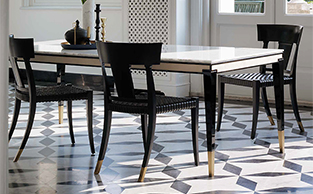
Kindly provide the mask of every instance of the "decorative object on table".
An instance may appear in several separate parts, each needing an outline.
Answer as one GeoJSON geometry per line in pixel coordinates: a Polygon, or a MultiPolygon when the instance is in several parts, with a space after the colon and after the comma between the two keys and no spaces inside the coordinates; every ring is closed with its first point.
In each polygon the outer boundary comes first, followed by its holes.
{"type": "MultiPolygon", "coordinates": [[[[94,12],[95,4],[95,0],[81,0],[82,2],[82,16],[83,26],[82,24],[83,29],[88,30],[88,28],[91,29],[95,26],[95,19],[94,12]]],[[[95,31],[93,30],[92,30],[88,32],[90,32],[90,39],[93,40],[95,39],[95,31]]]]}
{"type": "Polygon", "coordinates": [[[79,22],[80,21],[76,20],[76,24],[74,28],[69,30],[65,33],[65,39],[72,45],[81,45],[86,43],[87,39],[87,30],[84,29],[79,26],[79,22]]]}
{"type": "Polygon", "coordinates": [[[106,32],[106,30],[105,30],[107,18],[106,17],[102,17],[104,18],[101,18],[101,29],[102,27],[101,35],[102,35],[101,39],[104,43],[106,36],[105,38],[106,32]]]}
{"type": "Polygon", "coordinates": [[[101,11],[100,4],[96,4],[96,10],[95,8],[96,16],[96,22],[95,20],[96,24],[95,29],[96,29],[96,33],[95,37],[96,35],[95,40],[98,41],[99,41],[99,37],[100,23],[100,13],[101,11]]]}

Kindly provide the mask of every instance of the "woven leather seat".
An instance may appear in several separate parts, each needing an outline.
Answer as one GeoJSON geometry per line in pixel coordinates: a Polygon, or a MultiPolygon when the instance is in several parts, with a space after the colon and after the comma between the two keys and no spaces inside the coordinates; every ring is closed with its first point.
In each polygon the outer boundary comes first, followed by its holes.
{"type": "MultiPolygon", "coordinates": [[[[157,114],[176,111],[185,109],[189,109],[196,108],[197,104],[198,103],[196,99],[192,98],[180,98],[176,97],[160,96],[156,96],[156,114],[157,114]]],[[[148,104],[146,95],[137,95],[135,98],[141,102],[135,101],[136,102],[118,100],[120,99],[116,98],[113,98],[111,103],[109,104],[109,108],[113,111],[129,113],[136,114],[148,114],[149,112],[148,104]]]]}
{"type": "MultiPolygon", "coordinates": [[[[38,87],[36,87],[36,101],[39,102],[46,102],[76,100],[80,100],[87,99],[88,93],[89,92],[93,90],[78,88],[80,87],[70,86],[66,86],[58,85],[58,86],[38,87]]],[[[16,90],[16,96],[21,100],[29,102],[29,96],[28,92],[23,92],[16,90]]]]}
{"type": "Polygon", "coordinates": [[[155,91],[153,76],[151,68],[152,65],[159,65],[162,45],[161,43],[146,44],[138,44],[134,43],[130,44],[124,43],[111,43],[97,42],[97,46],[98,52],[102,66],[102,70],[104,79],[105,119],[101,145],[97,165],[95,169],[95,174],[99,174],[107,148],[111,127],[112,111],[116,111],[121,112],[137,114],[141,115],[141,124],[143,143],[145,152],[140,175],[138,181],[143,181],[148,164],[153,144],[156,122],[156,114],[175,111],[185,109],[191,109],[192,141],[195,165],[199,165],[198,142],[198,122],[199,102],[198,98],[192,98],[170,97],[166,96],[161,92],[155,91]],[[147,84],[147,90],[135,90],[130,69],[131,65],[145,65],[147,84]],[[105,64],[110,64],[116,85],[117,96],[111,96],[110,90],[107,83],[108,81],[105,69],[105,64]]]}
{"type": "Polygon", "coordinates": [[[75,143],[72,120],[72,100],[87,100],[87,109],[88,131],[90,147],[92,153],[95,153],[93,138],[92,121],[93,91],[88,89],[84,89],[69,85],[52,86],[40,87],[36,87],[32,69],[29,59],[34,58],[34,50],[33,39],[17,39],[12,35],[10,35],[10,57],[9,57],[15,80],[15,104],[13,117],[11,127],[9,133],[9,142],[16,127],[20,109],[21,101],[25,101],[30,103],[29,110],[29,114],[27,126],[25,132],[25,134],[18,152],[14,159],[14,162],[18,161],[26,144],[31,131],[36,109],[36,103],[40,102],[61,101],[67,101],[67,109],[69,128],[70,135],[72,143],[75,143]],[[26,70],[27,83],[27,88],[22,78],[17,61],[17,58],[22,58],[24,62],[26,70]]]}
{"type": "MultiPolygon", "coordinates": [[[[224,82],[230,84],[246,86],[250,86],[251,87],[253,86],[253,82],[256,81],[260,83],[261,85],[261,87],[266,86],[272,86],[274,85],[273,78],[273,74],[264,73],[266,74],[260,73],[246,73],[244,74],[240,74],[226,75],[222,75],[218,78],[221,79],[223,83],[224,82]]],[[[285,76],[283,78],[284,80],[284,84],[289,84],[293,79],[293,77],[289,76],[285,76]]]]}
{"type": "MultiPolygon", "coordinates": [[[[304,132],[304,130],[298,109],[296,93],[296,69],[299,46],[303,28],[302,26],[292,25],[261,24],[257,25],[258,33],[258,40],[263,42],[263,48],[268,48],[269,42],[278,42],[278,49],[284,49],[283,57],[284,73],[288,75],[283,76],[284,84],[289,84],[290,90],[291,101],[295,116],[301,131],[304,132]],[[289,70],[286,69],[290,61],[291,66],[289,70]],[[293,53],[292,51],[294,45],[296,47],[293,53]],[[292,52],[295,57],[291,57],[292,52]]],[[[220,131],[223,112],[224,94],[225,84],[230,84],[244,86],[253,88],[253,121],[251,133],[251,139],[255,139],[257,125],[259,105],[260,88],[261,90],[263,104],[268,117],[272,125],[275,125],[269,106],[266,91],[266,87],[274,86],[273,76],[270,72],[274,70],[261,65],[259,73],[249,73],[229,75],[220,75],[218,80],[219,86],[218,85],[219,91],[218,97],[219,101],[217,131],[220,131]]]]}

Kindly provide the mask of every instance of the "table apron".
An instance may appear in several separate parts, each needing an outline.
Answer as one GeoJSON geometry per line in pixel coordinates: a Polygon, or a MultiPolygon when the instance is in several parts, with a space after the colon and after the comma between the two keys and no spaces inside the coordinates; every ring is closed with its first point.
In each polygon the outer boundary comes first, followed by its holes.
{"type": "MultiPolygon", "coordinates": [[[[231,71],[253,67],[262,65],[275,63],[282,58],[282,54],[275,55],[241,60],[234,61],[217,64],[196,64],[177,62],[178,63],[172,62],[163,62],[159,65],[153,65],[153,70],[174,72],[191,73],[202,73],[203,70],[215,70],[220,73],[220,72],[224,72],[231,71]]],[[[31,59],[32,62],[45,63],[60,64],[80,66],[86,66],[99,67],[101,66],[100,62],[98,58],[92,58],[63,56],[43,55],[35,55],[35,58],[31,59]]],[[[144,69],[144,66],[140,65],[135,65],[131,67],[134,69],[144,69]]],[[[109,68],[109,63],[105,65],[109,68]]]]}
{"type": "Polygon", "coordinates": [[[249,59],[241,60],[230,62],[223,63],[219,64],[212,64],[212,70],[216,70],[218,73],[231,71],[243,69],[263,65],[277,63],[279,59],[283,58],[282,54],[278,54],[278,55],[267,56],[265,57],[261,57],[249,59]]]}

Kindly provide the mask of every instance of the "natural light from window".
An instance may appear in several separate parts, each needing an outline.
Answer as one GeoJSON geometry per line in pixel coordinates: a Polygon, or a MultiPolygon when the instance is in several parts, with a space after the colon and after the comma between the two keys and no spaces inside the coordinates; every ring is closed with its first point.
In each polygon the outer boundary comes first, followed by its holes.
{"type": "Polygon", "coordinates": [[[252,14],[257,13],[264,13],[264,8],[265,0],[220,0],[219,3],[219,13],[248,13],[252,14]]]}
{"type": "Polygon", "coordinates": [[[287,14],[312,14],[313,16],[313,0],[287,0],[287,11],[286,9],[287,14]]]}

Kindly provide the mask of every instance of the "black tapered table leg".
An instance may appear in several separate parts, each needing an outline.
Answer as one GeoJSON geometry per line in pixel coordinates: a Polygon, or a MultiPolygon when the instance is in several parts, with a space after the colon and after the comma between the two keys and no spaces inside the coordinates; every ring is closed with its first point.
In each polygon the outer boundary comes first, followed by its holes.
{"type": "Polygon", "coordinates": [[[212,177],[214,176],[214,169],[215,147],[215,119],[216,97],[216,71],[207,70],[203,70],[204,92],[205,104],[206,126],[207,146],[208,156],[208,160],[209,176],[212,177]]]}
{"type": "MultiPolygon", "coordinates": [[[[61,77],[65,75],[65,65],[61,64],[57,64],[57,84],[60,85],[64,84],[62,79],[63,78],[61,77]]],[[[62,124],[63,122],[63,117],[64,103],[63,101],[59,101],[58,103],[59,119],[59,124],[62,124]]]]}
{"type": "Polygon", "coordinates": [[[278,134],[280,151],[282,153],[284,153],[284,92],[283,73],[284,69],[282,61],[284,60],[282,59],[280,59],[278,63],[273,64],[273,73],[275,97],[276,111],[277,116],[278,134]]]}

